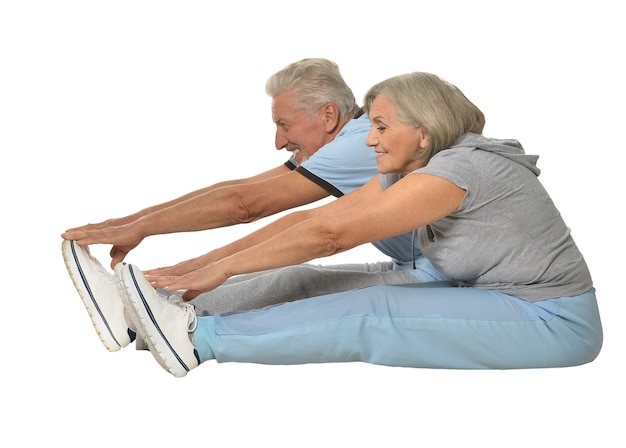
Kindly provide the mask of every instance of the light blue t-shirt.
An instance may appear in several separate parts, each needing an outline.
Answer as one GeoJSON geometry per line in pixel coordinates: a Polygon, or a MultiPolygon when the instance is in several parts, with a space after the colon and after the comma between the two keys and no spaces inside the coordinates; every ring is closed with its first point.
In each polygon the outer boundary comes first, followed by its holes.
{"type": "MultiPolygon", "coordinates": [[[[365,141],[370,130],[371,126],[368,116],[364,115],[347,123],[334,140],[321,148],[299,166],[293,157],[285,164],[290,168],[295,169],[313,182],[322,187],[332,195],[338,197],[357,189],[378,175],[374,149],[366,146],[365,141]]],[[[399,265],[405,265],[408,271],[415,256],[420,254],[415,241],[415,249],[412,250],[413,242],[411,233],[405,234],[372,243],[375,247],[399,265]]]]}
{"type": "Polygon", "coordinates": [[[295,169],[310,180],[323,188],[335,197],[339,197],[360,187],[377,175],[377,167],[374,149],[366,146],[365,142],[371,126],[369,119],[365,114],[360,117],[349,121],[332,141],[322,147],[299,166],[293,157],[285,164],[289,167],[295,169]]]}

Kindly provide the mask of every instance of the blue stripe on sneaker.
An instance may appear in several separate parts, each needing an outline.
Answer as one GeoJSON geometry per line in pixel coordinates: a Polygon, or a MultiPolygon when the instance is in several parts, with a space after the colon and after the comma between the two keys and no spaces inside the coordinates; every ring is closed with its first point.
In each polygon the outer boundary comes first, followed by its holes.
{"type": "Polygon", "coordinates": [[[129,265],[129,271],[132,277],[136,290],[141,298],[144,308],[147,312],[153,324],[161,336],[161,337],[178,361],[183,368],[188,372],[190,371],[189,367],[187,366],[174,349],[160,328],[149,305],[146,300],[139,286],[134,273],[132,265],[129,265]]]}
{"type": "Polygon", "coordinates": [[[78,258],[75,248],[75,240],[70,241],[72,253],[75,263],[80,275],[82,282],[88,293],[90,298],[105,326],[107,330],[117,345],[122,346],[117,340],[110,327],[97,302],[93,294],[91,289],[78,258]]]}

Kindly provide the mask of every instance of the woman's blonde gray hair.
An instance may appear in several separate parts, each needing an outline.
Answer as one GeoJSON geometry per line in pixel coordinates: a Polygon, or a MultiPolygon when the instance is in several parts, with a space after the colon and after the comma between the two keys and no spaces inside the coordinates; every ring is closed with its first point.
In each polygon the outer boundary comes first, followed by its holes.
{"type": "Polygon", "coordinates": [[[417,127],[422,126],[430,136],[430,145],[418,157],[427,161],[440,151],[453,145],[463,134],[470,133],[482,134],[485,123],[484,114],[455,86],[435,75],[423,72],[414,72],[393,77],[376,84],[369,89],[364,98],[364,111],[369,114],[373,102],[376,97],[383,94],[391,101],[400,120],[407,125],[417,127]]]}

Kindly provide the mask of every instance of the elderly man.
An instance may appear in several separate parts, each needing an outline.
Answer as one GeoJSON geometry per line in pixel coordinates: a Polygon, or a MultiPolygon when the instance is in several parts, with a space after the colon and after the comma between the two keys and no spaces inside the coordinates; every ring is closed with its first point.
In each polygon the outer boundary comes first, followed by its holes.
{"type": "MultiPolygon", "coordinates": [[[[371,125],[357,103],[351,90],[341,75],[337,63],[324,59],[312,58],[294,62],[271,76],[266,83],[266,93],[272,97],[272,117],[276,127],[275,148],[290,151],[292,156],[285,164],[248,178],[217,183],[168,202],[146,208],[129,216],[69,229],[63,233],[63,254],[68,271],[90,315],[101,340],[108,350],[116,351],[135,340],[135,334],[124,317],[125,310],[117,292],[117,280],[92,257],[87,246],[93,244],[111,244],[111,268],[123,261],[131,250],[138,246],[145,237],[152,235],[203,230],[251,222],[296,207],[311,203],[331,195],[338,197],[357,189],[377,173],[374,153],[364,144],[371,125]]],[[[221,312],[242,308],[248,309],[269,304],[236,302],[226,298],[208,298],[199,309],[205,312],[221,312]]],[[[190,262],[178,266],[183,271],[190,262]]]]}

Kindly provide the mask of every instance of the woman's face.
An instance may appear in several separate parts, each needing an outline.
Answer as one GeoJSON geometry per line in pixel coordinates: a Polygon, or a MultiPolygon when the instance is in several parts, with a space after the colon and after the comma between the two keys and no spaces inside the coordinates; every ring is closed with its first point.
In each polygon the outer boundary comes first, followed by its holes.
{"type": "Polygon", "coordinates": [[[373,101],[368,115],[372,125],[365,143],[374,149],[377,154],[376,159],[379,173],[384,174],[393,173],[406,174],[427,164],[427,160],[415,160],[416,155],[428,146],[430,138],[427,132],[421,127],[415,127],[407,125],[399,121],[392,103],[385,94],[380,94],[373,101]]]}

